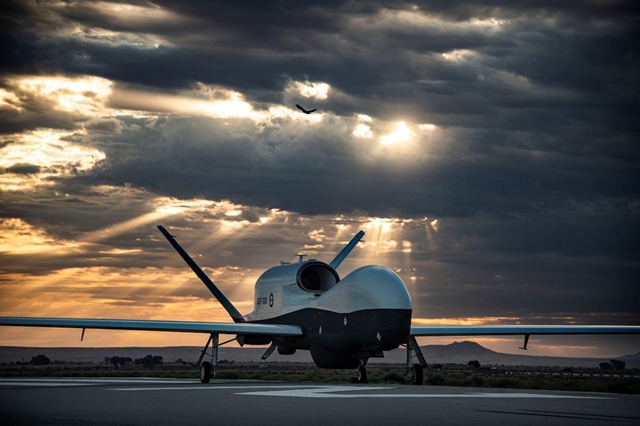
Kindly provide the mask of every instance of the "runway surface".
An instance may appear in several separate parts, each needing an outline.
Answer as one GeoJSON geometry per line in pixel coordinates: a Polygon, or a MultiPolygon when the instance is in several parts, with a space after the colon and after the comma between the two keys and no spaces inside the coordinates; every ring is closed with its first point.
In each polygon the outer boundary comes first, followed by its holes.
{"type": "Polygon", "coordinates": [[[462,424],[485,425],[507,424],[528,425],[567,425],[640,424],[640,395],[511,390],[398,385],[367,385],[213,380],[208,386],[191,380],[136,378],[117,379],[105,378],[0,378],[0,420],[3,425],[157,425],[259,425],[289,424],[334,426],[346,424],[397,425],[457,425],[462,424]]]}

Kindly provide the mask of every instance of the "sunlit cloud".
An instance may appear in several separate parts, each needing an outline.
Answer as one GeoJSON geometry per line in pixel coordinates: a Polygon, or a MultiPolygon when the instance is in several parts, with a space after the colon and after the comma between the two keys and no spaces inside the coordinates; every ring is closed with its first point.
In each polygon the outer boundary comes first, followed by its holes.
{"type": "Polygon", "coordinates": [[[458,49],[447,52],[441,54],[442,58],[446,60],[451,62],[458,63],[466,61],[478,56],[478,53],[474,51],[466,49],[458,49]]]}
{"type": "Polygon", "coordinates": [[[353,27],[363,32],[390,33],[396,33],[400,32],[418,37],[427,34],[438,34],[446,27],[447,31],[452,34],[473,32],[484,33],[489,32],[494,33],[502,29],[510,21],[496,18],[488,18],[484,19],[474,18],[467,20],[446,21],[436,15],[425,12],[416,7],[398,10],[390,8],[381,8],[377,14],[353,18],[351,22],[353,27]]]}
{"type": "Polygon", "coordinates": [[[421,130],[433,130],[437,127],[433,124],[421,124],[417,127],[421,130]]]}
{"type": "Polygon", "coordinates": [[[307,81],[303,82],[297,81],[290,81],[286,89],[284,90],[296,93],[303,97],[315,99],[320,100],[324,100],[328,98],[328,95],[331,88],[329,84],[321,82],[311,82],[307,81]]]}
{"type": "Polygon", "coordinates": [[[381,9],[375,16],[357,17],[352,20],[354,26],[361,28],[364,32],[364,28],[373,29],[377,31],[396,31],[400,28],[405,31],[414,33],[429,28],[436,28],[442,26],[442,22],[438,17],[423,13],[419,9],[407,10],[381,9]]]}
{"type": "Polygon", "coordinates": [[[8,91],[4,89],[0,88],[0,109],[7,108],[15,110],[19,112],[24,109],[20,106],[21,102],[20,98],[13,92],[8,91]]]}
{"type": "Polygon", "coordinates": [[[300,120],[315,123],[322,121],[323,114],[319,113],[309,114],[301,114],[298,110],[277,105],[271,106],[267,109],[256,109],[240,92],[198,84],[196,90],[190,90],[178,95],[174,95],[136,90],[115,89],[109,101],[110,107],[121,110],[162,113],[196,116],[204,116],[223,119],[248,119],[258,124],[268,123],[275,119],[300,120]]]}
{"type": "Polygon", "coordinates": [[[373,137],[373,133],[371,130],[370,126],[361,123],[356,125],[356,127],[353,132],[353,135],[357,137],[364,138],[371,138],[373,137]]]}
{"type": "Polygon", "coordinates": [[[241,229],[250,224],[250,222],[245,220],[241,221],[236,221],[222,220],[221,222],[220,220],[221,230],[224,234],[225,233],[233,232],[241,229]]]}
{"type": "Polygon", "coordinates": [[[354,136],[361,138],[368,138],[368,139],[373,137],[373,133],[371,129],[371,124],[373,120],[370,116],[362,114],[357,114],[357,123],[356,127],[353,132],[352,132],[354,136]]]}
{"type": "Polygon", "coordinates": [[[497,70],[495,73],[496,78],[503,83],[516,88],[525,89],[532,89],[532,85],[527,77],[518,74],[500,70],[497,70]]]}
{"type": "MultiPolygon", "coordinates": [[[[55,37],[60,40],[66,40],[81,41],[87,44],[113,46],[128,46],[145,49],[155,49],[161,45],[166,46],[173,45],[168,40],[157,35],[155,29],[161,26],[165,28],[177,28],[193,23],[194,17],[190,21],[181,15],[151,3],[137,5],[124,3],[114,3],[105,1],[87,2],[80,3],[54,2],[40,2],[34,10],[35,16],[47,21],[58,20],[59,25],[33,25],[30,30],[41,37],[55,37]],[[118,31],[85,25],[79,20],[70,21],[67,17],[71,8],[75,9],[74,13],[84,13],[116,24],[121,29],[118,31]],[[130,27],[131,31],[125,29],[130,27]]],[[[79,62],[86,58],[76,57],[79,62]]]]}
{"type": "Polygon", "coordinates": [[[182,200],[170,197],[159,197],[154,199],[150,202],[157,213],[170,215],[179,214],[189,211],[215,208],[217,205],[215,201],[199,199],[186,200],[182,200]]]}
{"type": "Polygon", "coordinates": [[[483,19],[473,18],[468,21],[473,25],[484,28],[493,30],[497,29],[501,26],[506,24],[510,21],[496,18],[489,18],[483,19]]]}
{"type": "Polygon", "coordinates": [[[381,137],[380,139],[380,143],[385,146],[394,145],[398,143],[405,142],[411,139],[412,133],[407,124],[403,121],[399,121],[396,125],[395,129],[390,133],[381,137]]]}
{"type": "Polygon", "coordinates": [[[113,248],[115,249],[105,250],[100,250],[99,252],[100,254],[113,255],[128,255],[140,253],[143,251],[140,249],[119,249],[113,248]]]}
{"type": "Polygon", "coordinates": [[[156,223],[162,219],[171,215],[171,213],[165,213],[153,212],[138,216],[129,220],[124,221],[102,229],[85,234],[82,238],[83,241],[92,242],[114,237],[123,234],[150,224],[156,223]]]}
{"type": "Polygon", "coordinates": [[[315,241],[320,243],[325,241],[327,237],[324,231],[324,229],[315,229],[308,233],[309,238],[315,241]]]}
{"type": "Polygon", "coordinates": [[[244,117],[256,119],[256,115],[260,115],[254,111],[252,106],[241,97],[243,96],[234,93],[228,100],[212,101],[203,102],[192,100],[186,100],[191,105],[182,105],[181,111],[195,113],[199,112],[204,115],[220,118],[240,118],[244,117]]]}
{"type": "MultiPolygon", "coordinates": [[[[181,16],[169,10],[164,9],[159,6],[152,3],[147,3],[143,5],[138,5],[123,3],[116,3],[99,1],[86,4],[85,7],[99,13],[105,17],[117,22],[131,26],[147,24],[151,22],[160,23],[173,23],[181,16]]],[[[184,20],[185,24],[188,21],[184,20]]]]}
{"type": "Polygon", "coordinates": [[[8,136],[3,139],[13,141],[0,149],[0,167],[8,168],[27,161],[31,164],[51,168],[59,167],[59,173],[71,164],[76,171],[86,171],[92,168],[97,161],[105,158],[104,152],[67,142],[64,138],[74,135],[74,133],[51,130],[40,130],[32,132],[8,136]]]}
{"type": "Polygon", "coordinates": [[[116,89],[110,99],[110,106],[123,110],[163,113],[171,113],[209,116],[219,118],[248,118],[258,121],[260,117],[260,113],[254,110],[250,103],[245,101],[240,93],[226,90],[223,97],[211,99],[204,99],[194,96],[192,92],[188,92],[184,95],[173,95],[135,90],[116,89]]]}
{"type": "Polygon", "coordinates": [[[111,92],[113,84],[108,80],[103,78],[90,76],[74,77],[50,76],[35,76],[16,79],[9,79],[9,85],[15,87],[25,95],[48,100],[54,109],[76,113],[80,115],[92,115],[102,113],[104,109],[104,105],[111,92]]]}
{"type": "MultiPolygon", "coordinates": [[[[17,191],[32,189],[37,186],[52,184],[51,178],[59,179],[85,172],[93,168],[95,164],[106,158],[104,152],[72,142],[73,138],[82,137],[87,134],[83,128],[73,131],[44,128],[5,136],[0,139],[0,166],[4,172],[0,177],[0,190],[17,191]]],[[[52,76],[25,76],[7,79],[7,88],[2,93],[2,106],[8,105],[22,114],[26,112],[26,106],[38,105],[42,108],[64,115],[72,121],[80,121],[103,115],[107,111],[104,105],[111,94],[112,82],[102,78],[86,76],[74,77],[52,76]]]]}
{"type": "MultiPolygon", "coordinates": [[[[150,224],[156,224],[169,217],[179,215],[184,219],[202,222],[211,218],[219,224],[219,233],[227,234],[250,225],[250,222],[241,218],[243,212],[248,211],[247,207],[224,200],[218,201],[199,199],[182,200],[169,197],[154,197],[145,202],[151,211],[133,218],[87,234],[82,237],[83,241],[92,242],[120,235],[150,224]]],[[[267,221],[256,221],[255,225],[263,225],[267,221]]],[[[141,192],[130,187],[128,191],[141,192]]],[[[108,190],[103,187],[103,191],[108,190]]]]}
{"type": "MultiPolygon", "coordinates": [[[[358,217],[359,225],[366,233],[364,240],[363,247],[372,249],[369,255],[374,255],[396,253],[412,253],[413,242],[406,237],[410,234],[405,234],[406,229],[417,229],[422,225],[427,218],[402,218],[358,217]]],[[[425,234],[419,233],[419,235],[423,238],[425,234]]]]}
{"type": "Polygon", "coordinates": [[[9,135],[1,138],[0,151],[0,171],[4,168],[4,173],[0,175],[0,190],[11,191],[27,190],[39,185],[52,185],[47,179],[54,177],[58,178],[69,177],[89,170],[99,161],[105,159],[105,154],[95,149],[69,142],[65,140],[77,133],[48,129],[9,135]],[[21,172],[20,165],[25,170],[34,169],[29,173],[21,172]]]}
{"type": "Polygon", "coordinates": [[[56,255],[80,249],[81,245],[79,242],[56,239],[47,234],[44,229],[35,227],[24,221],[18,218],[10,218],[6,219],[0,219],[0,253],[23,254],[48,253],[55,251],[56,255]]]}
{"type": "Polygon", "coordinates": [[[382,161],[398,168],[417,167],[426,166],[431,160],[434,149],[439,150],[441,145],[450,137],[447,133],[434,124],[428,123],[414,123],[406,121],[382,121],[360,114],[356,118],[350,135],[354,136],[351,142],[362,151],[362,155],[358,157],[359,161],[366,163],[382,161]],[[368,141],[377,141],[373,145],[368,141]]]}

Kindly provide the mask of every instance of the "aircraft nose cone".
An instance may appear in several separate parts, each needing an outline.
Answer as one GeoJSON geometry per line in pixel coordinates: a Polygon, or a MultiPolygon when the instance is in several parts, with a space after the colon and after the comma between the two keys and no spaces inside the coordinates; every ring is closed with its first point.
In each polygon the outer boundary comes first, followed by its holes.
{"type": "Polygon", "coordinates": [[[353,280],[353,286],[357,289],[352,300],[355,305],[355,309],[411,309],[411,300],[407,289],[400,277],[389,269],[379,266],[365,266],[353,272],[345,277],[344,281],[353,280]]]}

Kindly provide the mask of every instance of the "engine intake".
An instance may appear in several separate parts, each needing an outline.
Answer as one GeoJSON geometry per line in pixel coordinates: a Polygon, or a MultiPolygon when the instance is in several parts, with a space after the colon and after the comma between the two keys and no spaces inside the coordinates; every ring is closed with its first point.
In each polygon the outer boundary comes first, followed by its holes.
{"type": "Polygon", "coordinates": [[[336,271],[327,264],[320,262],[308,261],[303,264],[303,266],[298,269],[296,279],[298,286],[303,290],[309,292],[324,292],[337,284],[340,279],[336,271]]]}

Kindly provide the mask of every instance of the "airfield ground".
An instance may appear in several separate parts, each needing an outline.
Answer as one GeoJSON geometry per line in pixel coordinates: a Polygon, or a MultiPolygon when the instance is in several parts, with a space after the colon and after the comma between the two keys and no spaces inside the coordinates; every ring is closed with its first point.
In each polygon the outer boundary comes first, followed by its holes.
{"type": "MultiPolygon", "coordinates": [[[[463,365],[446,365],[439,369],[425,369],[424,385],[435,386],[479,387],[492,388],[552,390],[640,394],[640,370],[627,370],[619,372],[606,372],[596,369],[566,369],[550,367],[489,367],[473,369],[463,365]]],[[[199,376],[196,366],[170,363],[150,368],[136,365],[127,365],[117,368],[106,364],[54,364],[38,366],[28,365],[0,365],[0,377],[147,377],[192,379],[197,381],[199,376]]],[[[218,366],[217,378],[228,380],[254,380],[333,383],[350,383],[356,371],[344,370],[320,369],[310,363],[226,363],[218,366]]],[[[368,369],[369,382],[378,384],[387,383],[410,384],[404,373],[404,365],[396,364],[369,364],[368,369]]]]}

